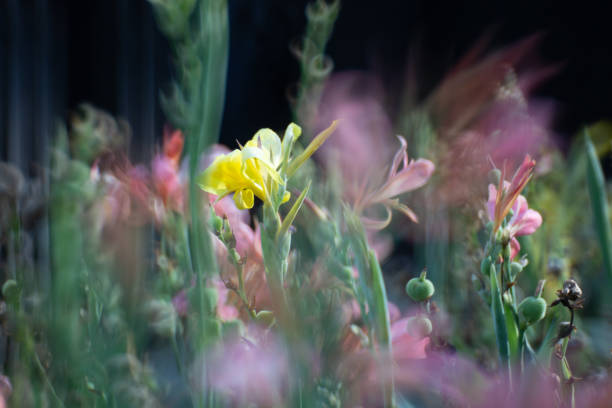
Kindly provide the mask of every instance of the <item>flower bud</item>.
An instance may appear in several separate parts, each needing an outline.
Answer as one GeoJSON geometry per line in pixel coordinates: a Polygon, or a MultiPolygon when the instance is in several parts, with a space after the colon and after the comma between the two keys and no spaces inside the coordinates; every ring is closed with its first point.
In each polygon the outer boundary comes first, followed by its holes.
{"type": "Polygon", "coordinates": [[[433,284],[430,280],[426,279],[426,271],[424,270],[421,274],[419,278],[413,278],[407,283],[406,288],[406,292],[413,300],[417,302],[421,302],[426,300],[432,297],[435,291],[435,288],[433,284]]]}
{"type": "Polygon", "coordinates": [[[418,316],[414,316],[408,319],[407,326],[407,332],[412,336],[416,338],[421,339],[429,335],[432,331],[432,324],[429,318],[425,316],[419,315],[418,316]]]}
{"type": "Polygon", "coordinates": [[[523,265],[521,263],[517,262],[512,262],[510,265],[510,273],[513,278],[517,276],[518,276],[523,269],[523,265]]]}
{"type": "Polygon", "coordinates": [[[178,316],[171,302],[160,300],[150,300],[146,306],[146,310],[149,317],[152,328],[158,335],[170,338],[174,336],[178,325],[178,316]]]}
{"type": "Polygon", "coordinates": [[[221,234],[223,227],[223,218],[220,217],[214,213],[214,210],[211,210],[211,222],[213,229],[217,235],[221,234]]]}
{"type": "Polygon", "coordinates": [[[16,304],[18,301],[20,293],[20,289],[18,283],[13,279],[8,279],[2,286],[2,295],[8,304],[16,304]]]}
{"type": "Polygon", "coordinates": [[[488,181],[495,186],[499,186],[501,178],[501,172],[499,169],[495,168],[488,172],[488,181]]]}
{"type": "Polygon", "coordinates": [[[255,317],[257,321],[262,323],[267,326],[271,326],[275,321],[275,317],[272,311],[266,310],[262,310],[258,312],[257,311],[256,317],[255,317]]]}
{"type": "Polygon", "coordinates": [[[228,220],[224,218],[223,222],[223,226],[221,236],[222,241],[228,245],[228,246],[233,247],[235,246],[235,239],[228,220]]]}
{"type": "Polygon", "coordinates": [[[481,263],[481,273],[486,276],[489,276],[490,274],[491,268],[490,270],[492,263],[491,258],[492,257],[488,256],[484,258],[481,263]]]}
{"type": "Polygon", "coordinates": [[[511,249],[509,243],[508,245],[509,239],[505,240],[505,238],[506,237],[502,236],[502,244],[504,244],[506,245],[503,245],[502,254],[505,259],[509,259],[511,254],[511,249]]]}
{"type": "Polygon", "coordinates": [[[518,308],[519,316],[529,325],[533,324],[544,318],[546,311],[547,306],[546,302],[543,298],[539,297],[529,296],[520,303],[518,308]]]}
{"type": "Polygon", "coordinates": [[[236,263],[234,264],[239,264],[241,260],[241,258],[238,252],[235,248],[230,248],[229,252],[229,256],[231,257],[232,262],[236,263]]]}

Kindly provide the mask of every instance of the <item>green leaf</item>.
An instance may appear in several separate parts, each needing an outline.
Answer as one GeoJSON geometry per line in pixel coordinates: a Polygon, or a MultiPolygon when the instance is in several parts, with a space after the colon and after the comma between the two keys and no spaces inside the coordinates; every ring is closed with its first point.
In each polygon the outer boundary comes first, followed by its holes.
{"type": "Polygon", "coordinates": [[[278,237],[280,237],[287,233],[304,201],[309,190],[312,182],[309,182],[305,189],[302,192],[294,204],[289,212],[284,219],[277,234],[278,237]]]}
{"type": "Polygon", "coordinates": [[[597,154],[588,134],[588,130],[585,130],[585,139],[587,158],[587,184],[592,208],[594,225],[597,235],[603,259],[604,267],[609,278],[612,278],[612,234],[609,219],[609,212],[605,187],[605,182],[603,172],[597,154]]]}
{"type": "Polygon", "coordinates": [[[507,330],[505,313],[498,281],[496,268],[491,264],[490,276],[491,294],[492,300],[491,305],[491,309],[498,348],[499,355],[502,365],[507,365],[508,373],[510,373],[509,357],[510,357],[510,348],[507,330]]]}
{"type": "Polygon", "coordinates": [[[505,316],[508,341],[510,348],[510,355],[514,361],[518,357],[519,353],[519,330],[514,312],[512,306],[504,302],[504,312],[505,316]]]}

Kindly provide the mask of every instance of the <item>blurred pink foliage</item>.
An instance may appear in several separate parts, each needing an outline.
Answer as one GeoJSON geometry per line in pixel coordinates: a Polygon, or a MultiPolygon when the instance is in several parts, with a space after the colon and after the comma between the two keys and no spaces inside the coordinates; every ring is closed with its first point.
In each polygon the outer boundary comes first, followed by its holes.
{"type": "Polygon", "coordinates": [[[237,407],[247,403],[254,403],[261,406],[280,406],[285,394],[289,372],[287,354],[282,344],[269,333],[253,327],[249,327],[249,332],[253,335],[248,338],[235,338],[225,343],[209,361],[207,371],[214,374],[209,376],[210,385],[230,399],[237,407]]]}
{"type": "Polygon", "coordinates": [[[489,159],[499,165],[506,163],[511,166],[516,166],[526,154],[537,155],[554,144],[550,127],[555,111],[553,102],[534,99],[530,94],[535,87],[555,73],[559,69],[558,65],[543,65],[536,62],[535,50],[539,42],[539,36],[533,36],[505,49],[481,57],[486,42],[485,38],[452,69],[428,99],[426,105],[437,131],[438,136],[447,143],[447,147],[439,152],[439,167],[442,185],[440,198],[453,203],[469,201],[473,199],[478,180],[484,180],[490,167],[489,159]],[[465,180],[474,181],[468,184],[465,180]]]}

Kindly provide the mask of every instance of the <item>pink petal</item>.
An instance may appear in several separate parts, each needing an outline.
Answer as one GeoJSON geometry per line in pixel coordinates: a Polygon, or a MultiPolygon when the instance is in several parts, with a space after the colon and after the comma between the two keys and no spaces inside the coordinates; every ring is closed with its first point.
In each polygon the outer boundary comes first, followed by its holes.
{"type": "Polygon", "coordinates": [[[511,249],[510,256],[510,260],[514,259],[519,253],[520,251],[520,245],[518,241],[515,237],[512,237],[511,241],[510,239],[510,251],[511,249]]]}
{"type": "Polygon", "coordinates": [[[401,164],[404,163],[405,168],[408,164],[408,160],[406,151],[407,145],[406,139],[398,135],[397,137],[400,142],[400,147],[396,153],[393,159],[389,174],[389,177],[393,177],[397,172],[401,164]]]}
{"type": "Polygon", "coordinates": [[[487,210],[489,217],[490,221],[494,221],[495,215],[495,203],[496,199],[497,191],[496,187],[492,184],[489,184],[488,188],[489,194],[488,200],[487,203],[487,210]]]}
{"type": "Polygon", "coordinates": [[[391,178],[380,191],[377,192],[377,197],[373,197],[374,202],[379,202],[416,189],[424,185],[430,178],[436,166],[431,161],[424,159],[419,159],[410,163],[398,173],[391,178]]]}
{"type": "Polygon", "coordinates": [[[393,339],[393,357],[396,362],[400,362],[409,359],[423,359],[427,357],[425,350],[430,341],[429,337],[418,340],[406,333],[405,333],[400,336],[393,339]]]}
{"type": "Polygon", "coordinates": [[[516,225],[517,229],[515,236],[521,236],[533,234],[540,226],[542,223],[542,218],[539,212],[531,209],[528,209],[521,218],[516,225]]]}
{"type": "Polygon", "coordinates": [[[401,317],[401,314],[399,309],[395,304],[391,302],[387,302],[387,305],[389,314],[389,318],[391,322],[393,322],[397,320],[401,317]]]}

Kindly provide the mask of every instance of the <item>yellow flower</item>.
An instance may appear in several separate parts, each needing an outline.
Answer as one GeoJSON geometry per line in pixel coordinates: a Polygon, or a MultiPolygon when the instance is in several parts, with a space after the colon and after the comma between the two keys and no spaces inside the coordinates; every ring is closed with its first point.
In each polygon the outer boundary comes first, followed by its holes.
{"type": "Polygon", "coordinates": [[[267,203],[272,203],[274,195],[283,192],[281,203],[288,201],[290,197],[290,193],[284,190],[286,178],[292,176],[299,166],[304,163],[335,129],[336,121],[330,127],[317,136],[305,150],[290,162],[289,157],[294,143],[301,134],[301,128],[292,122],[287,128],[283,140],[273,131],[269,129],[261,129],[242,147],[224,155],[218,156],[213,162],[198,178],[197,182],[202,189],[221,198],[233,192],[236,205],[241,209],[253,208],[255,196],[267,203]]]}

